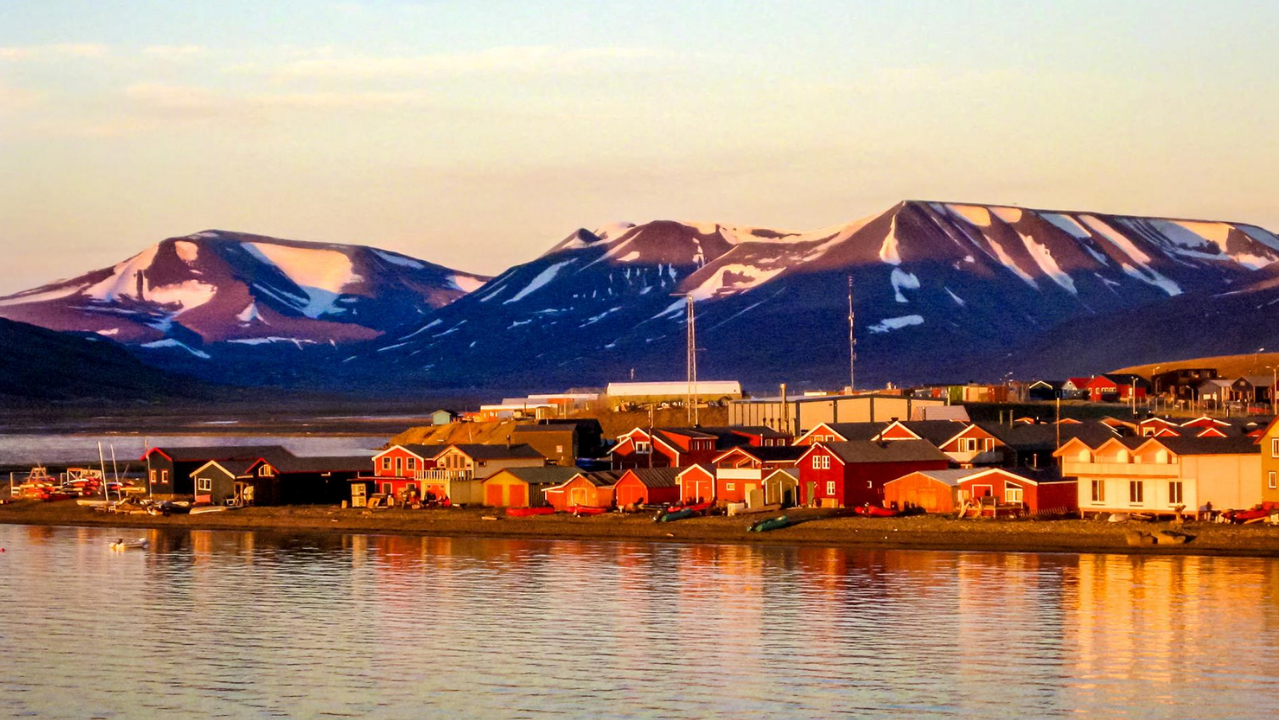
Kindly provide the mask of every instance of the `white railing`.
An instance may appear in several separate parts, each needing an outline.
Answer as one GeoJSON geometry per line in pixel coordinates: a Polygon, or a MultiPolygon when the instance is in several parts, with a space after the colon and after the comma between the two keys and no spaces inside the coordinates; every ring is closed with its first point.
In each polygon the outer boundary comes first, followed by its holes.
{"type": "Polygon", "coordinates": [[[413,477],[418,480],[429,481],[464,481],[473,479],[473,472],[470,470],[459,470],[443,469],[435,468],[437,469],[416,470],[413,477]]]}

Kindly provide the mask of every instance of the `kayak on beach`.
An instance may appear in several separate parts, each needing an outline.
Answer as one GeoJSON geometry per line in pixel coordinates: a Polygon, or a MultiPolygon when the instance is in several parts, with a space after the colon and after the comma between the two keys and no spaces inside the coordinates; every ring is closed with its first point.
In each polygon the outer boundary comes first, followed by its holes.
{"type": "Polygon", "coordinates": [[[588,506],[579,506],[575,505],[567,508],[567,512],[576,516],[593,516],[603,514],[607,512],[607,508],[588,506]]]}
{"type": "Polygon", "coordinates": [[[896,517],[901,514],[899,510],[868,505],[864,505],[853,508],[855,514],[867,517],[896,517]]]}
{"type": "Polygon", "coordinates": [[[508,517],[525,517],[543,515],[550,515],[556,512],[553,507],[509,507],[505,509],[508,517]]]}
{"type": "Polygon", "coordinates": [[[759,521],[746,528],[748,532],[766,532],[790,526],[791,522],[787,516],[784,515],[773,518],[759,521]]]}

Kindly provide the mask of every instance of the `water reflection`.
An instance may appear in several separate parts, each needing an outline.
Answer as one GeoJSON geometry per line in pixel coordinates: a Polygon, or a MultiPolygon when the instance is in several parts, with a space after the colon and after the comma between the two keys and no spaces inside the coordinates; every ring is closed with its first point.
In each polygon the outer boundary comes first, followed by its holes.
{"type": "Polygon", "coordinates": [[[0,629],[0,649],[13,661],[0,676],[0,715],[29,713],[44,717],[212,716],[523,717],[548,714],[599,717],[685,716],[1122,717],[1273,717],[1277,687],[1277,563],[1273,560],[927,552],[769,546],[648,544],[507,539],[17,527],[0,527],[0,606],[10,609],[0,629]],[[108,553],[105,544],[119,535],[150,539],[146,552],[108,553]],[[74,668],[93,668],[93,682],[82,682],[74,668]]]}

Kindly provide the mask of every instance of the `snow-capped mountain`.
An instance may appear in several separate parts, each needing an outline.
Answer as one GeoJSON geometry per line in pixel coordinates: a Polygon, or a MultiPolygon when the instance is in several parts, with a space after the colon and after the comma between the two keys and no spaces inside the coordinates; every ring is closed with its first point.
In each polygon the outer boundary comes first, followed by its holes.
{"type": "Polygon", "coordinates": [[[410,323],[483,285],[485,277],[453,270],[396,253],[358,245],[311,243],[223,231],[208,231],[167,239],[114,266],[0,298],[0,316],[58,330],[94,332],[133,347],[204,360],[219,352],[282,344],[292,348],[372,340],[388,330],[410,323]]]}
{"type": "Polygon", "coordinates": [[[438,385],[510,383],[589,384],[625,377],[635,367],[637,380],[684,376],[684,294],[696,298],[701,374],[760,382],[831,383],[847,380],[847,278],[852,277],[857,325],[859,386],[874,386],[887,381],[998,379],[1008,373],[1063,373],[1110,369],[1085,346],[1055,346],[1055,337],[1079,338],[1080,328],[1097,327],[1093,344],[1128,363],[1188,356],[1207,342],[1220,354],[1277,347],[1275,294],[1255,291],[1276,276],[1277,235],[1249,224],[1026,209],[1006,206],[905,201],[879,214],[848,224],[803,233],[708,223],[660,221],[576,231],[534,261],[512,267],[466,298],[434,311],[415,328],[379,338],[377,350],[351,357],[344,365],[367,378],[394,377],[438,385]],[[1171,333],[1154,309],[1175,301],[1183,316],[1208,310],[1237,293],[1232,317],[1183,322],[1171,333]],[[1112,317],[1148,318],[1131,326],[1113,327],[1112,317]]]}

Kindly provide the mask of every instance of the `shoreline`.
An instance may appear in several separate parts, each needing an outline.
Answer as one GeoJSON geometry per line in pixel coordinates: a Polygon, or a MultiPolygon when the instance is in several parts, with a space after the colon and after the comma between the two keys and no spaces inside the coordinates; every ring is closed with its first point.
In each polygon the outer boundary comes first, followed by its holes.
{"type": "Polygon", "coordinates": [[[865,518],[812,509],[792,509],[784,513],[798,522],[789,527],[762,534],[746,533],[746,526],[769,515],[693,518],[671,523],[653,523],[649,514],[610,514],[578,518],[563,514],[518,518],[507,518],[500,509],[377,510],[345,509],[330,506],[256,507],[211,514],[162,516],[102,514],[69,501],[52,502],[22,501],[0,506],[0,524],[165,529],[510,538],[515,539],[630,540],[669,542],[760,544],[859,548],[994,552],[1017,552],[1250,557],[1277,558],[1280,552],[1277,528],[1264,525],[1239,526],[1210,523],[1187,523],[1182,530],[1193,538],[1185,545],[1128,546],[1125,536],[1130,529],[1151,532],[1168,528],[1170,523],[1125,522],[1116,524],[1076,520],[959,520],[945,516],[917,516],[898,518],[865,518]]]}

